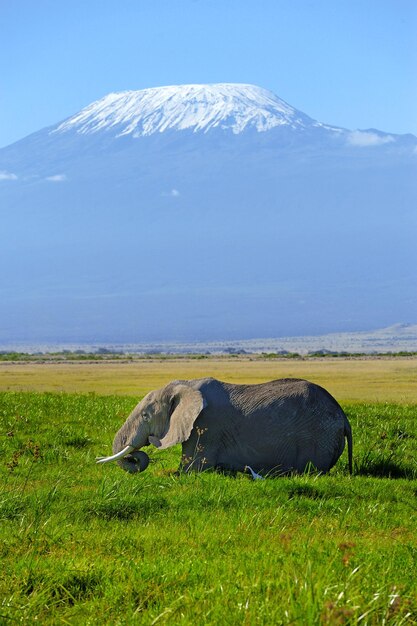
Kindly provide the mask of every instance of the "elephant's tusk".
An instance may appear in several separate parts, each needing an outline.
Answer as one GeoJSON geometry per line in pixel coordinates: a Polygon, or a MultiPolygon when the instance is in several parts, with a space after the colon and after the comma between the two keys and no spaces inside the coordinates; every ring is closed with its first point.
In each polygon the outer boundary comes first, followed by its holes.
{"type": "Polygon", "coordinates": [[[105,463],[117,460],[124,457],[129,454],[129,453],[135,449],[133,446],[128,445],[124,449],[120,451],[116,454],[108,457],[97,457],[96,459],[96,463],[105,463]]]}

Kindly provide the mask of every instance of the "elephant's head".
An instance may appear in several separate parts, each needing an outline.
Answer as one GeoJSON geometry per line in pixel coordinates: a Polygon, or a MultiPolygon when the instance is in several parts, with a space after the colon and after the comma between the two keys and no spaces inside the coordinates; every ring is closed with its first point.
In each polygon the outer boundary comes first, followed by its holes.
{"type": "Polygon", "coordinates": [[[116,435],[113,442],[113,455],[108,457],[101,457],[97,459],[97,463],[104,463],[115,460],[125,470],[132,473],[145,470],[149,462],[148,456],[139,449],[144,446],[152,444],[159,448],[164,449],[187,440],[191,433],[194,422],[204,407],[204,402],[202,394],[185,383],[176,381],[159,390],[153,391],[146,395],[141,402],[137,405],[116,435]]]}

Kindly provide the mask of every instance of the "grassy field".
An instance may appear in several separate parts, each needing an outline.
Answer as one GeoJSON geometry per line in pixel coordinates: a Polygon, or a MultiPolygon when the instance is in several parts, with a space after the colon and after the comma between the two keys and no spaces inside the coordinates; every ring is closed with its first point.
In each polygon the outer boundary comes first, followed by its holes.
{"type": "Polygon", "coordinates": [[[336,359],[280,360],[252,360],[248,358],[204,359],[154,360],[122,363],[116,362],[75,363],[71,362],[34,364],[30,363],[0,363],[0,391],[10,390],[21,391],[58,391],[142,396],[150,390],[161,387],[171,380],[196,378],[211,376],[230,382],[256,383],[283,377],[298,377],[305,378],[324,386],[339,400],[345,401],[404,402],[417,402],[417,357],[411,358],[347,359],[341,358],[336,359]]]}
{"type": "Polygon", "coordinates": [[[417,624],[417,397],[412,378],[417,362],[404,360],[297,363],[229,362],[160,363],[105,365],[10,365],[0,370],[0,529],[2,566],[0,572],[0,623],[45,624],[299,624],[417,624]],[[202,376],[206,373],[230,380],[253,381],[287,375],[303,376],[325,385],[340,399],[353,427],[354,439],[355,476],[348,476],[346,451],[328,476],[309,475],[253,482],[244,474],[232,478],[212,473],[176,476],[180,448],[160,452],[150,448],[151,466],[141,475],[129,476],[113,465],[96,466],[94,456],[109,452],[113,435],[135,404],[139,395],[174,378],[202,376]]]}

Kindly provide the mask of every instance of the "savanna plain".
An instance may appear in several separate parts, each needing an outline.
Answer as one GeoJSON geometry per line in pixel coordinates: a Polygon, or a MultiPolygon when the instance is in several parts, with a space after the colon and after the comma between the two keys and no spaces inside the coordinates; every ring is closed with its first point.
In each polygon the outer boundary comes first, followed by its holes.
{"type": "Polygon", "coordinates": [[[285,360],[256,358],[146,359],[129,362],[84,362],[0,363],[0,554],[0,623],[45,624],[249,624],[376,624],[417,624],[417,357],[410,358],[285,360]],[[128,476],[115,464],[95,465],[95,456],[110,453],[113,436],[143,394],[174,379],[205,377],[249,383],[290,376],[306,378],[327,388],[339,400],[351,423],[354,440],[354,476],[349,476],[346,451],[328,475],[306,475],[253,481],[246,473],[233,477],[210,472],[189,475],[177,474],[181,448],[164,451],[147,448],[152,461],[145,473],[128,476]]]}

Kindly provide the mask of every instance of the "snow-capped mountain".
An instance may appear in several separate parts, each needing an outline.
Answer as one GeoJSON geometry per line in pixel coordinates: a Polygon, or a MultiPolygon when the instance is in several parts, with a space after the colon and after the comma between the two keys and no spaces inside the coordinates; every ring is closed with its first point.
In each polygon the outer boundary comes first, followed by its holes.
{"type": "Polygon", "coordinates": [[[213,85],[183,85],[109,94],[68,118],[0,150],[0,208],[2,243],[0,250],[0,342],[44,340],[75,341],[158,341],[162,339],[199,340],[292,335],[361,330],[417,320],[417,247],[417,139],[412,135],[397,135],[373,129],[349,130],[316,121],[266,90],[252,85],[224,84],[213,85]]]}
{"type": "Polygon", "coordinates": [[[61,133],[72,131],[82,134],[90,134],[104,131],[112,131],[117,138],[126,135],[137,137],[174,130],[187,130],[207,132],[212,129],[217,128],[238,134],[251,127],[262,133],[278,126],[287,126],[294,129],[302,129],[321,125],[306,115],[292,107],[269,91],[253,85],[221,83],[222,84],[170,86],[109,94],[88,106],[59,125],[52,132],[61,133]]]}

